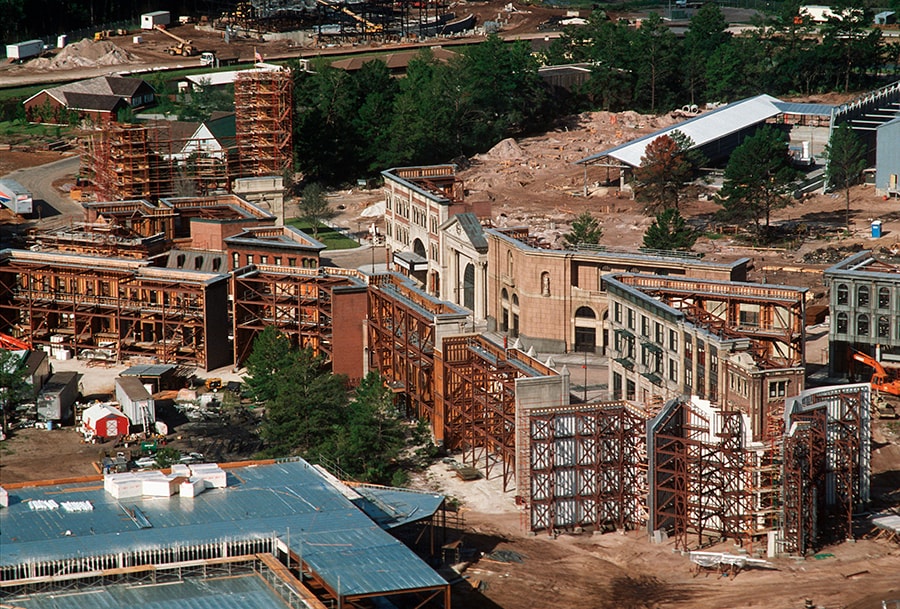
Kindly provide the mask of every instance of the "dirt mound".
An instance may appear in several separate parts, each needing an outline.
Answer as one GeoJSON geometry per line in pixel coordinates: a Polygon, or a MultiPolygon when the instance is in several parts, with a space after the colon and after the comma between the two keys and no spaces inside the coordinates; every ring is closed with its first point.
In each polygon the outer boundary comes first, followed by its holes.
{"type": "Polygon", "coordinates": [[[30,63],[30,67],[49,70],[58,70],[89,67],[119,65],[137,62],[138,58],[131,53],[119,47],[108,40],[95,42],[87,39],[82,40],[67,46],[52,59],[44,58],[36,59],[30,63]]]}
{"type": "Polygon", "coordinates": [[[513,138],[507,138],[502,140],[487,152],[484,156],[491,158],[510,160],[520,159],[524,158],[524,151],[519,146],[513,138]]]}

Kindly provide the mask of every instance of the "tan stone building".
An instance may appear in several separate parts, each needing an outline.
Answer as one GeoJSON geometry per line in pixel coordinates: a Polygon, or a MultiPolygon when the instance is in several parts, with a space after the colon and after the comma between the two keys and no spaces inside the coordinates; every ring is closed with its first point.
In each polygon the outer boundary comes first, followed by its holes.
{"type": "Polygon", "coordinates": [[[595,250],[555,250],[542,247],[525,227],[499,229],[485,229],[488,246],[488,328],[510,337],[519,339],[525,350],[533,346],[537,351],[561,353],[573,351],[603,353],[610,343],[607,296],[603,278],[610,273],[622,272],[643,273],[736,281],[745,280],[751,259],[743,258],[730,263],[706,262],[697,257],[620,251],[599,247],[595,250]]]}

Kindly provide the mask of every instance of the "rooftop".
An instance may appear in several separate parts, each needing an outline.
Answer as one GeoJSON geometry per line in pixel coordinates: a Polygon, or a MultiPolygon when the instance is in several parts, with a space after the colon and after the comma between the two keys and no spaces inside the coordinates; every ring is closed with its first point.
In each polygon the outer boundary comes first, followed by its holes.
{"type": "MultiPolygon", "coordinates": [[[[195,497],[140,497],[117,500],[104,491],[102,480],[57,485],[8,488],[10,507],[0,510],[0,532],[2,543],[0,566],[6,566],[156,548],[244,539],[281,538],[307,565],[309,569],[343,597],[447,586],[446,582],[422,560],[359,509],[345,494],[308,463],[300,459],[283,462],[266,462],[227,468],[228,488],[213,488],[195,497]],[[63,510],[35,510],[30,507],[31,502],[52,499],[59,502],[90,502],[92,510],[74,513],[63,510]],[[142,514],[143,529],[127,513],[142,514]]],[[[392,490],[391,497],[405,499],[393,505],[395,519],[400,514],[428,518],[440,504],[440,495],[392,490]]],[[[376,498],[383,505],[389,497],[383,493],[376,498]]]]}

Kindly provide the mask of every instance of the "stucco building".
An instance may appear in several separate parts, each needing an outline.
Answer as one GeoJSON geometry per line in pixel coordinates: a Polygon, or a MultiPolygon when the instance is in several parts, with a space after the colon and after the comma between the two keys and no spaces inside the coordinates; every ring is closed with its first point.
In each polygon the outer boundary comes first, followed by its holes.
{"type": "Polygon", "coordinates": [[[617,251],[599,246],[595,249],[565,250],[549,249],[531,236],[527,227],[486,229],[485,234],[488,245],[488,327],[512,338],[518,338],[525,349],[532,347],[541,352],[584,352],[603,353],[610,343],[607,296],[603,278],[611,273],[621,272],[644,273],[736,281],[745,280],[751,261],[745,257],[730,263],[707,262],[695,256],[661,255],[639,252],[617,251]]]}

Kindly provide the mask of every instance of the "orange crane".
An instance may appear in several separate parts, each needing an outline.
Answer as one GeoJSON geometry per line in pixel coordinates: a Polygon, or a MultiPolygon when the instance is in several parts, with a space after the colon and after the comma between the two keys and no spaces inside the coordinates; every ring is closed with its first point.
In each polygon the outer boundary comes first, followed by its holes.
{"type": "Polygon", "coordinates": [[[900,396],[900,379],[893,376],[876,360],[872,357],[858,351],[852,351],[852,359],[873,368],[875,371],[872,376],[870,382],[874,390],[890,394],[896,396],[900,396]]]}
{"type": "Polygon", "coordinates": [[[0,333],[0,349],[5,350],[31,350],[32,348],[30,344],[22,340],[6,334],[0,333]]]}
{"type": "Polygon", "coordinates": [[[198,50],[193,45],[192,40],[186,40],[166,30],[164,26],[157,24],[154,28],[178,42],[178,44],[170,47],[165,50],[171,55],[192,56],[198,54],[198,50]]]}
{"type": "Polygon", "coordinates": [[[320,4],[334,10],[342,12],[365,26],[366,33],[375,33],[383,31],[383,26],[372,22],[355,13],[346,7],[342,2],[338,3],[326,0],[315,0],[320,4]]]}

